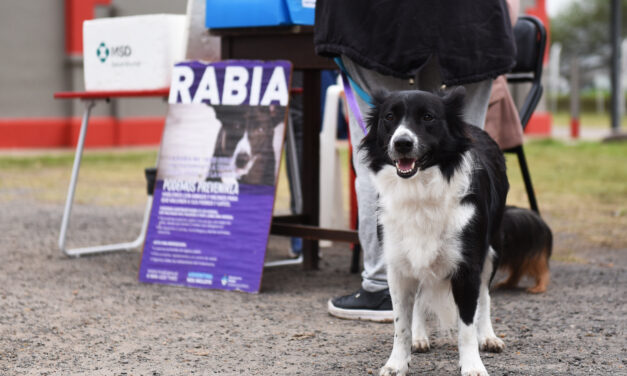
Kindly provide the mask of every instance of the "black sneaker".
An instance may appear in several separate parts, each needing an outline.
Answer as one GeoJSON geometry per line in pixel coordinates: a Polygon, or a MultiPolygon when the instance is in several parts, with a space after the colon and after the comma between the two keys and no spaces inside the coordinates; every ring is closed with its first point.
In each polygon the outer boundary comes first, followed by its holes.
{"type": "Polygon", "coordinates": [[[380,322],[393,322],[393,315],[392,304],[389,289],[385,289],[374,293],[366,291],[361,287],[358,291],[352,294],[331,299],[328,302],[328,311],[331,315],[339,318],[355,320],[362,320],[380,322]]]}

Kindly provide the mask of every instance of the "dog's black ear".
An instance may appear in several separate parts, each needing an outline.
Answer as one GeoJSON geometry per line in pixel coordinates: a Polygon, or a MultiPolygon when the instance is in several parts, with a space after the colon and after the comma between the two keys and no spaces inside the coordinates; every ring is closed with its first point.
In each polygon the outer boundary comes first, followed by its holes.
{"type": "Polygon", "coordinates": [[[381,90],[376,90],[372,95],[372,102],[371,104],[376,107],[379,106],[385,102],[385,101],[388,97],[390,93],[388,91],[380,89],[381,90]]]}
{"type": "Polygon", "coordinates": [[[444,103],[447,121],[450,130],[454,133],[463,128],[459,126],[464,123],[463,116],[463,108],[466,91],[463,86],[457,86],[455,88],[442,92],[442,99],[444,103]]]}
{"type": "Polygon", "coordinates": [[[385,91],[380,90],[373,93],[371,98],[369,111],[365,117],[367,131],[360,144],[359,149],[365,152],[364,162],[368,163],[371,169],[378,171],[381,167],[383,165],[382,158],[384,159],[382,151],[384,149],[381,144],[384,142],[382,137],[379,137],[380,130],[379,127],[380,112],[383,104],[391,94],[385,91]]]}
{"type": "Polygon", "coordinates": [[[465,88],[462,86],[458,86],[454,88],[443,92],[441,92],[442,99],[444,103],[447,123],[449,131],[453,137],[459,140],[463,140],[468,141],[468,136],[465,130],[465,122],[463,118],[463,109],[466,92],[465,88]]]}
{"type": "Polygon", "coordinates": [[[377,128],[379,117],[379,113],[380,107],[385,101],[389,97],[389,92],[382,90],[377,90],[372,94],[371,101],[371,106],[365,120],[366,120],[368,132],[377,128]]]}
{"type": "Polygon", "coordinates": [[[461,113],[463,107],[466,91],[463,86],[458,86],[454,88],[449,90],[448,90],[443,93],[443,100],[445,104],[447,111],[452,111],[457,113],[461,113]]]}

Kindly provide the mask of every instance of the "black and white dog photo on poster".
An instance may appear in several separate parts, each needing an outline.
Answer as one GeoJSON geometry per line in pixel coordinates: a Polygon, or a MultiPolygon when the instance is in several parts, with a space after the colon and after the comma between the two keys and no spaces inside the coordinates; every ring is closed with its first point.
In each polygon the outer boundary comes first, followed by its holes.
{"type": "Polygon", "coordinates": [[[278,170],[284,127],[285,108],[280,106],[213,106],[217,118],[222,124],[216,140],[213,156],[208,174],[207,179],[236,180],[240,183],[255,185],[274,185],[278,170]]]}

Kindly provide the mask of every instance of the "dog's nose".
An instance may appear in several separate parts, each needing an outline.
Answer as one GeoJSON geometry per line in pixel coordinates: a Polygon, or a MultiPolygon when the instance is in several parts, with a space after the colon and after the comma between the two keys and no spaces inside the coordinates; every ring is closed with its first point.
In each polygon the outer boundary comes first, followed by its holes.
{"type": "Polygon", "coordinates": [[[239,153],[236,158],[236,167],[238,168],[242,168],[246,167],[246,166],[250,160],[250,155],[249,155],[246,153],[239,153]]]}
{"type": "Polygon", "coordinates": [[[409,136],[405,135],[401,135],[396,138],[393,143],[394,149],[399,153],[405,154],[411,151],[413,147],[413,142],[411,138],[409,136]]]}

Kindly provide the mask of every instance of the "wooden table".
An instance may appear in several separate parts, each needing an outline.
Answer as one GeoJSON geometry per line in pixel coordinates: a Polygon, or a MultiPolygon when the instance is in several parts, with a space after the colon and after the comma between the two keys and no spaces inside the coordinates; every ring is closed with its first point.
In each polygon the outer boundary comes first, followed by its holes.
{"type": "Polygon", "coordinates": [[[221,59],[288,60],[292,62],[294,69],[303,71],[303,164],[301,172],[301,179],[303,202],[303,211],[301,215],[274,217],[271,230],[271,234],[299,237],[304,238],[303,247],[303,265],[305,269],[318,269],[318,240],[323,239],[359,243],[356,231],[318,228],[319,212],[319,138],[321,122],[320,110],[321,106],[320,71],[324,69],[334,69],[338,67],[329,59],[315,55],[313,43],[313,26],[291,26],[284,27],[243,28],[233,29],[211,29],[209,34],[221,37],[221,59]]]}

